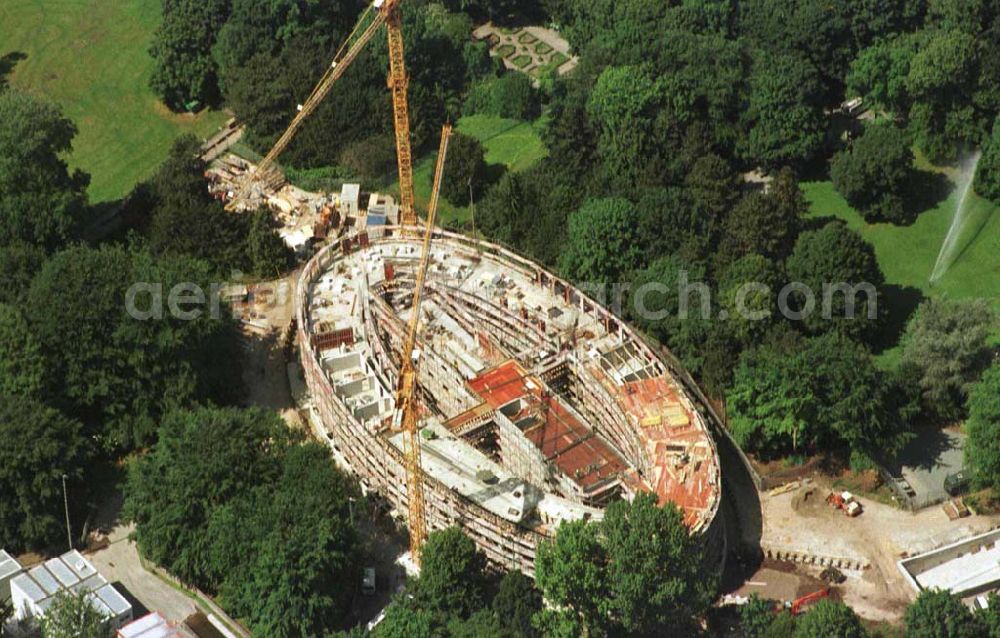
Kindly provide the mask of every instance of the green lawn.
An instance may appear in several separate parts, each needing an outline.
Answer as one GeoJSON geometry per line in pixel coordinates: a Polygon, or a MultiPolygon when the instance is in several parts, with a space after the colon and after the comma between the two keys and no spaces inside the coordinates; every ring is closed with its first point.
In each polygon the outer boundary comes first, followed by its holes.
{"type": "Polygon", "coordinates": [[[171,114],[147,87],[153,64],[148,51],[151,36],[159,21],[160,0],[1,0],[0,5],[0,55],[19,51],[28,57],[17,64],[11,79],[12,86],[56,100],[79,129],[69,163],[92,174],[90,195],[93,202],[111,201],[127,193],[137,182],[149,176],[163,160],[172,141],[183,132],[208,138],[228,117],[219,111],[196,116],[171,114]]]}
{"type": "MultiPolygon", "coordinates": [[[[1000,209],[974,194],[970,194],[968,219],[958,245],[957,257],[943,277],[932,286],[929,279],[942,244],[951,225],[958,197],[955,193],[934,208],[923,212],[911,226],[894,226],[890,224],[868,224],[836,191],[830,181],[802,183],[802,187],[811,205],[810,216],[815,217],[836,217],[844,220],[874,246],[882,270],[892,288],[887,295],[890,311],[890,320],[895,322],[897,330],[919,296],[957,298],[986,298],[1000,311],[1000,209]]],[[[898,363],[901,353],[898,346],[884,351],[878,358],[882,367],[891,368],[898,363]]]]}
{"type": "MultiPolygon", "coordinates": [[[[456,130],[479,140],[485,146],[487,163],[504,165],[510,171],[519,172],[527,169],[546,156],[547,151],[540,137],[541,120],[531,123],[483,115],[462,117],[457,123],[456,130]]],[[[414,168],[414,186],[417,208],[425,211],[429,203],[436,160],[436,153],[419,161],[414,168]]],[[[443,226],[452,223],[463,224],[471,220],[470,208],[454,206],[442,198],[439,208],[439,224],[443,226]]],[[[398,194],[398,181],[390,189],[398,194]]]]}
{"type": "Polygon", "coordinates": [[[938,206],[922,213],[912,226],[894,226],[890,224],[868,224],[835,190],[831,182],[809,182],[802,185],[811,206],[811,215],[815,217],[832,216],[842,219],[873,245],[888,283],[920,289],[925,295],[959,298],[985,297],[1000,302],[1000,209],[972,193],[969,202],[969,218],[959,242],[959,255],[945,275],[933,286],[929,279],[942,244],[953,219],[957,196],[953,194],[938,206]]]}

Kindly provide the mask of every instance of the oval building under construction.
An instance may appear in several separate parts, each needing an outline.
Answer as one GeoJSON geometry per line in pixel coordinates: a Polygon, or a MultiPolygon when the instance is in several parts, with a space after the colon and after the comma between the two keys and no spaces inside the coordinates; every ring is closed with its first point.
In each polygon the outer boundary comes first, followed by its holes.
{"type": "MultiPolygon", "coordinates": [[[[503,248],[444,231],[435,232],[418,333],[420,402],[423,407],[420,438],[427,529],[460,526],[493,563],[533,574],[536,546],[567,520],[600,519],[607,503],[645,491],[680,507],[692,532],[703,537],[713,561],[721,561],[725,542],[720,465],[708,411],[678,369],[670,367],[627,325],[567,282],[503,248]]],[[[403,433],[394,428],[394,395],[421,247],[418,233],[386,225],[361,230],[325,247],[305,266],[296,295],[296,313],[300,358],[310,395],[313,424],[368,489],[378,493],[400,512],[407,512],[403,433]]]]}

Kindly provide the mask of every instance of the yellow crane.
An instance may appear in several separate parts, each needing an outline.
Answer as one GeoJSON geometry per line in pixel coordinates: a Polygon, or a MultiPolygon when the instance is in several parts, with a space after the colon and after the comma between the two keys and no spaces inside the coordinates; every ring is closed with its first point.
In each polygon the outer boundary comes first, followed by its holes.
{"type": "MultiPolygon", "coordinates": [[[[401,0],[376,0],[365,11],[308,99],[300,106],[292,122],[253,172],[246,174],[228,207],[235,210],[250,196],[255,183],[266,181],[273,172],[278,158],[287,148],[304,123],[313,113],[383,25],[387,26],[389,59],[388,86],[392,95],[400,190],[400,223],[404,226],[416,226],[417,220],[414,203],[413,178],[408,101],[409,76],[406,69],[400,11],[401,0]]],[[[400,375],[396,390],[396,418],[404,434],[404,451],[406,467],[411,556],[416,565],[420,565],[420,555],[426,532],[422,476],[419,441],[419,412],[416,395],[418,358],[415,353],[422,298],[430,256],[429,250],[438,206],[446,154],[452,131],[450,124],[443,129],[435,177],[413,297],[411,316],[404,345],[400,375]]]]}
{"type": "Polygon", "coordinates": [[[250,195],[255,183],[266,180],[273,170],[278,158],[287,148],[303,124],[323,101],[330,91],[383,25],[387,27],[390,68],[388,78],[388,85],[392,93],[396,144],[400,186],[400,221],[403,226],[415,225],[417,221],[414,205],[412,158],[408,102],[409,77],[406,70],[400,11],[401,0],[376,0],[363,13],[352,32],[335,56],[333,61],[306,101],[298,107],[298,112],[289,126],[253,172],[249,173],[239,185],[228,208],[232,210],[238,208],[250,195]]]}
{"type": "Polygon", "coordinates": [[[426,523],[419,440],[419,408],[416,394],[419,357],[416,344],[425,283],[431,255],[430,251],[448,147],[453,127],[447,125],[443,128],[430,204],[428,210],[419,263],[417,270],[406,337],[403,347],[400,372],[396,390],[396,417],[403,432],[407,480],[407,490],[411,557],[416,565],[420,566],[421,552],[426,535],[426,523]]]}

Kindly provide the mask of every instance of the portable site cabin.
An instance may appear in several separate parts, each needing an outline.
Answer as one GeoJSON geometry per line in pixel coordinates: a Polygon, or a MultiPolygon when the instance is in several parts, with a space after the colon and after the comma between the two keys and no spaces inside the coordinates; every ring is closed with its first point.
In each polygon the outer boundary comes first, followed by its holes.
{"type": "Polygon", "coordinates": [[[103,613],[112,628],[119,628],[133,619],[132,606],[80,553],[74,550],[44,563],[14,577],[10,582],[11,596],[16,618],[23,619],[30,617],[42,618],[61,593],[68,593],[77,595],[86,594],[93,606],[103,613]]]}

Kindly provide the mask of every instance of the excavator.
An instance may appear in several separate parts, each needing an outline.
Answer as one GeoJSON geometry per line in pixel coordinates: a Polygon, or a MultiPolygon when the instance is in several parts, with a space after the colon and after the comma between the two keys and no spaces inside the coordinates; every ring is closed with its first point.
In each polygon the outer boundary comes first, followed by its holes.
{"type": "MultiPolygon", "coordinates": [[[[400,195],[400,223],[406,233],[414,233],[418,222],[414,203],[413,170],[408,101],[409,77],[407,73],[400,10],[401,0],[375,0],[362,14],[353,30],[308,98],[298,109],[290,125],[253,171],[249,172],[237,187],[227,207],[230,211],[243,209],[256,190],[273,181],[277,167],[276,163],[306,121],[323,101],[337,82],[384,25],[387,29],[389,58],[388,87],[392,95],[400,195]]],[[[423,235],[423,240],[412,303],[412,309],[402,353],[400,370],[395,396],[394,426],[405,432],[404,440],[411,561],[419,568],[422,547],[426,537],[426,522],[419,440],[419,402],[417,398],[419,351],[416,347],[421,305],[430,257],[430,250],[448,146],[453,128],[447,124],[443,129],[432,194],[423,235]]]]}

